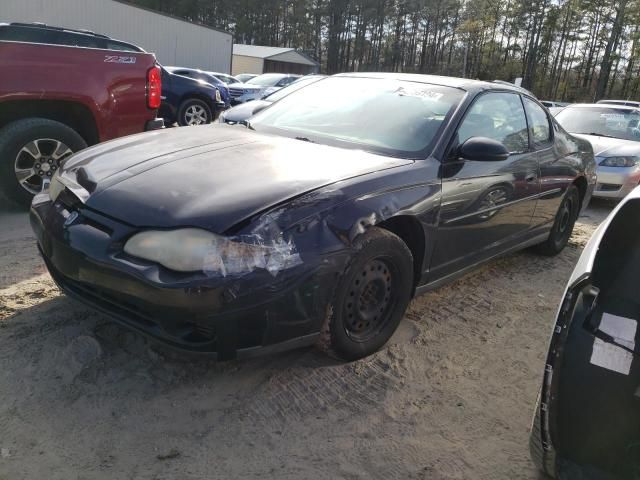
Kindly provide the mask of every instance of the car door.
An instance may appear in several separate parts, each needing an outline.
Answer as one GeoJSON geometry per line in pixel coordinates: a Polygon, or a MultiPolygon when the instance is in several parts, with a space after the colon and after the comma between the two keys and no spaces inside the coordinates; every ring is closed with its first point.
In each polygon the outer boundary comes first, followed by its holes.
{"type": "Polygon", "coordinates": [[[536,153],[530,146],[526,117],[521,98],[518,93],[493,91],[480,94],[468,109],[455,134],[451,145],[441,168],[442,198],[435,246],[430,263],[430,279],[443,277],[489,257],[521,241],[528,231],[535,208],[540,186],[536,153]],[[467,140],[474,137],[486,137],[501,142],[510,153],[505,161],[481,161],[464,159],[459,156],[459,147],[467,140]]]}
{"type": "Polygon", "coordinates": [[[553,222],[561,202],[564,191],[574,180],[577,174],[576,167],[572,159],[568,156],[575,148],[565,134],[561,130],[557,124],[537,102],[525,96],[523,100],[528,121],[530,135],[532,146],[537,151],[540,171],[541,192],[532,222],[534,227],[553,222]]]}

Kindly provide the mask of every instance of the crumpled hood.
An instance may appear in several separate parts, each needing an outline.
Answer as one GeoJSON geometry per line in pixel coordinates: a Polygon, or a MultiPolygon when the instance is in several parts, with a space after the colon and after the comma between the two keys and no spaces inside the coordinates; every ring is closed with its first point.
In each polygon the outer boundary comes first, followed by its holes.
{"type": "Polygon", "coordinates": [[[291,198],[344,179],[412,163],[411,161],[305,142],[287,138],[264,135],[243,128],[220,125],[197,127],[186,127],[135,135],[112,141],[85,150],[71,157],[63,167],[63,176],[71,176],[90,193],[84,204],[95,210],[132,225],[151,227],[197,226],[221,233],[244,219],[291,198]]]}
{"type": "Polygon", "coordinates": [[[640,156],[640,141],[633,141],[592,135],[578,134],[573,133],[573,136],[589,141],[594,149],[594,156],[599,157],[624,156],[640,156]]]}

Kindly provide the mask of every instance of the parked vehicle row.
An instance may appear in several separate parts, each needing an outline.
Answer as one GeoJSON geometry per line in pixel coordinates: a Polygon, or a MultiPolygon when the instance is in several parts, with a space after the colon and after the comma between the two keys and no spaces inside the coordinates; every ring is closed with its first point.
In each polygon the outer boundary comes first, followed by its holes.
{"type": "Polygon", "coordinates": [[[230,84],[229,89],[231,97],[231,104],[235,105],[253,100],[258,100],[292,83],[301,77],[300,75],[282,74],[271,73],[257,76],[243,83],[230,84]]]}
{"type": "Polygon", "coordinates": [[[164,67],[162,71],[162,81],[163,85],[162,102],[160,109],[160,115],[168,126],[176,122],[181,126],[190,126],[207,124],[212,122],[218,113],[225,109],[229,100],[228,91],[225,85],[221,83],[218,79],[198,70],[173,67],[164,67]]]}
{"type": "Polygon", "coordinates": [[[239,104],[224,112],[220,115],[219,119],[221,123],[235,124],[246,122],[249,118],[273,103],[298,90],[306,86],[321,80],[327,77],[320,75],[307,75],[296,80],[285,87],[265,96],[259,100],[253,100],[239,104]]]}
{"type": "Polygon", "coordinates": [[[122,136],[163,127],[163,122],[156,116],[161,102],[161,73],[154,56],[133,45],[93,33],[32,24],[0,24],[0,63],[2,70],[0,77],[0,184],[4,194],[12,200],[25,205],[29,204],[33,195],[43,190],[65,158],[87,146],[122,136]],[[41,65],[48,65],[45,73],[41,65]]]}
{"type": "MultiPolygon", "coordinates": [[[[73,153],[96,143],[177,123],[182,126],[198,125],[212,122],[219,113],[230,107],[232,99],[226,82],[237,82],[235,78],[224,74],[179,67],[160,67],[152,54],[135,45],[88,31],[74,30],[40,24],[13,23],[0,25],[0,63],[3,69],[0,79],[0,189],[9,200],[25,205],[30,203],[32,197],[46,187],[63,160],[73,153]],[[42,76],[42,66],[47,63],[47,74],[42,76]]],[[[273,75],[245,88],[264,94],[272,83],[273,75]]],[[[296,78],[285,75],[286,80],[274,84],[284,84],[296,78]]]]}

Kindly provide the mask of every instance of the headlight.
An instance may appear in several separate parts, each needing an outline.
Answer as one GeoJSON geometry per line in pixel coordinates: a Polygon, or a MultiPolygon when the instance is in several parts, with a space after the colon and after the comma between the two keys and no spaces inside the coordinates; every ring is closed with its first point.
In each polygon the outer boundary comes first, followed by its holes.
{"type": "Polygon", "coordinates": [[[616,167],[631,167],[635,166],[638,162],[639,158],[635,156],[615,156],[613,157],[608,157],[601,161],[599,165],[601,166],[616,167]]]}
{"type": "Polygon", "coordinates": [[[295,266],[302,261],[291,242],[285,242],[282,237],[266,242],[259,236],[246,237],[243,242],[223,237],[204,230],[192,228],[169,231],[144,231],[133,236],[125,244],[124,251],[132,256],[156,262],[172,270],[182,272],[193,272],[202,271],[208,274],[218,274],[224,276],[248,273],[256,269],[264,269],[275,275],[281,270],[295,266]]]}
{"type": "Polygon", "coordinates": [[[65,187],[60,180],[59,175],[59,169],[53,176],[49,184],[48,191],[49,197],[51,202],[55,202],[59,195],[64,189],[65,187]]]}
{"type": "Polygon", "coordinates": [[[215,97],[216,102],[221,102],[221,95],[219,90],[217,89],[216,88],[215,97]]]}

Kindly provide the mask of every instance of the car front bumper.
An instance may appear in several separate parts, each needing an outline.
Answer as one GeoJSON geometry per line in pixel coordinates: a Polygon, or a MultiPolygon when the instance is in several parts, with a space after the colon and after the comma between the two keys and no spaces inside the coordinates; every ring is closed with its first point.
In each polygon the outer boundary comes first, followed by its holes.
{"type": "Polygon", "coordinates": [[[248,93],[235,97],[231,97],[231,105],[233,106],[255,100],[258,100],[262,98],[262,91],[258,91],[254,93],[248,93]]]}
{"type": "Polygon", "coordinates": [[[290,349],[313,344],[317,339],[333,289],[335,272],[319,264],[305,262],[291,269],[282,271],[275,276],[266,271],[257,271],[234,277],[208,276],[203,273],[185,274],[171,271],[158,265],[127,256],[122,250],[124,243],[136,230],[77,204],[70,205],[59,199],[55,204],[37,198],[31,208],[30,220],[38,242],[38,247],[52,277],[65,293],[109,315],[118,322],[175,348],[210,355],[220,360],[247,357],[256,354],[290,349]],[[77,216],[70,224],[68,218],[77,216]]]}
{"type": "Polygon", "coordinates": [[[626,168],[622,167],[609,167],[597,166],[597,183],[593,195],[594,197],[615,199],[622,199],[640,183],[640,166],[626,168]]]}

